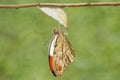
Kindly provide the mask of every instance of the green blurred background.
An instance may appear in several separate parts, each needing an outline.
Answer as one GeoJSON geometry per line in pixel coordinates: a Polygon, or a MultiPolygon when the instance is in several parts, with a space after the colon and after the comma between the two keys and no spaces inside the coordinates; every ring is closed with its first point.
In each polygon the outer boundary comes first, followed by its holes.
{"type": "MultiPolygon", "coordinates": [[[[114,7],[110,6],[112,7],[90,7],[68,8],[64,8],[68,16],[69,28],[68,34],[69,32],[68,38],[72,45],[74,49],[76,56],[76,57],[75,61],[68,66],[61,78],[55,78],[52,74],[49,68],[48,61],[48,44],[50,40],[50,38],[53,34],[53,31],[54,27],[58,25],[57,21],[54,20],[50,17],[49,17],[37,8],[7,9],[0,9],[0,80],[120,80],[120,7],[114,7]]],[[[66,3],[89,2],[112,1],[120,1],[120,0],[0,0],[0,4],[19,4],[23,3],[42,2],[49,2],[66,3]]]]}

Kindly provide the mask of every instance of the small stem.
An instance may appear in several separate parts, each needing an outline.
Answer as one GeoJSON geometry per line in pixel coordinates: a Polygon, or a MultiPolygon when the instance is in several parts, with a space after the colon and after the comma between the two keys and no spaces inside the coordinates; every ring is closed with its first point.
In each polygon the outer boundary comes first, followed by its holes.
{"type": "Polygon", "coordinates": [[[120,2],[98,2],[94,3],[36,3],[22,4],[0,4],[0,8],[23,8],[36,7],[38,6],[43,7],[62,7],[60,8],[65,7],[86,7],[99,6],[120,6],[120,2]]]}

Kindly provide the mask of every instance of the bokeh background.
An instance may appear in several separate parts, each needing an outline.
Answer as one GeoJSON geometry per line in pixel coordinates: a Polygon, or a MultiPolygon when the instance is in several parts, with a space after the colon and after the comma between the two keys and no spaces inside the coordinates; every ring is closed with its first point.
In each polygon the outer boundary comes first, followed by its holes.
{"type": "MultiPolygon", "coordinates": [[[[0,80],[120,80],[120,7],[116,7],[113,6],[109,7],[90,7],[68,8],[64,8],[68,16],[69,28],[68,34],[68,38],[72,45],[74,49],[76,56],[76,57],[75,61],[68,66],[61,78],[55,78],[52,74],[49,68],[48,61],[48,46],[50,39],[50,38],[53,34],[53,31],[54,27],[58,25],[57,21],[54,20],[50,17],[49,17],[37,8],[33,8],[11,9],[0,9],[0,80]]],[[[88,2],[114,1],[120,1],[120,0],[0,0],[0,4],[19,4],[23,3],[44,2],[69,3],[88,2]]]]}

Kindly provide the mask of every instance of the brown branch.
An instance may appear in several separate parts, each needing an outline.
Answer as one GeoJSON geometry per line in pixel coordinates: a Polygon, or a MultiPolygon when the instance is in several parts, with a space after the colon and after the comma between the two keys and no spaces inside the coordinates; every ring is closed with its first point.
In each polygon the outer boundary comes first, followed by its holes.
{"type": "Polygon", "coordinates": [[[21,8],[34,7],[40,6],[41,7],[86,7],[90,6],[88,7],[93,6],[120,6],[120,2],[97,2],[95,3],[37,3],[23,4],[0,4],[0,8],[21,8]]]}

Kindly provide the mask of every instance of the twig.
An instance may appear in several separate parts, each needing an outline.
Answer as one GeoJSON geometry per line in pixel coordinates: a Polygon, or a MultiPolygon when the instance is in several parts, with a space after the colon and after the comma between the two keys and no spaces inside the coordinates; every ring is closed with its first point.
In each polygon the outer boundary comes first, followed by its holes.
{"type": "Polygon", "coordinates": [[[120,6],[120,2],[97,2],[95,3],[36,3],[22,4],[0,4],[0,8],[21,8],[34,7],[38,6],[43,7],[86,7],[90,6],[88,7],[95,6],[120,6]]]}

